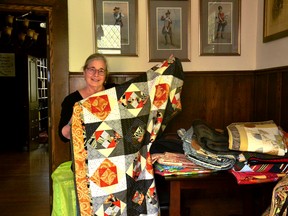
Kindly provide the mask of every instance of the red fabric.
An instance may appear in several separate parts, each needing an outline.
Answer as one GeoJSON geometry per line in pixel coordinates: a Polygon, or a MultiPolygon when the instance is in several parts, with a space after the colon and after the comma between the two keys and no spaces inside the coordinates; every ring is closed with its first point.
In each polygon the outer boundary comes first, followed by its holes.
{"type": "Polygon", "coordinates": [[[261,172],[238,172],[232,169],[230,171],[234,176],[236,179],[238,184],[255,184],[260,183],[273,182],[277,181],[287,175],[284,173],[279,173],[261,172]]]}

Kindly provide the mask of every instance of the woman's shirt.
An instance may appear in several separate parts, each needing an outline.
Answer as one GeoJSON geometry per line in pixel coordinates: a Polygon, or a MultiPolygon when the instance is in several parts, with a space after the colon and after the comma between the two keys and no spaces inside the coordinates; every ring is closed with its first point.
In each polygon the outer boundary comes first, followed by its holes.
{"type": "Polygon", "coordinates": [[[71,118],[73,113],[73,107],[75,103],[83,99],[83,98],[77,89],[76,91],[72,93],[65,97],[61,105],[61,114],[59,123],[58,128],[58,133],[60,137],[60,139],[64,142],[69,142],[70,140],[63,136],[62,132],[62,128],[66,125],[67,125],[71,118]]]}

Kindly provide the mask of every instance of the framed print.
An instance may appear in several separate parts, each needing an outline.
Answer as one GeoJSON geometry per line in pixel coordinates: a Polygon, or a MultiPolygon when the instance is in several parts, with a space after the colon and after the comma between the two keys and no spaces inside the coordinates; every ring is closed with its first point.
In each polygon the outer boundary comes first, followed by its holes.
{"type": "Polygon", "coordinates": [[[148,13],[149,33],[149,62],[162,61],[168,58],[172,54],[178,58],[182,61],[190,61],[189,56],[190,48],[189,50],[190,44],[188,38],[190,38],[190,27],[189,23],[190,19],[190,1],[186,0],[182,1],[178,1],[150,0],[149,3],[148,13]]]}
{"type": "Polygon", "coordinates": [[[263,35],[263,43],[267,42],[282,38],[288,36],[288,0],[265,0],[264,3],[264,15],[263,17],[264,19],[263,24],[264,22],[263,35]]]}
{"type": "Polygon", "coordinates": [[[15,54],[13,53],[0,53],[0,76],[11,77],[15,77],[15,54]]]}
{"type": "Polygon", "coordinates": [[[200,55],[205,56],[219,56],[240,55],[240,24],[241,4],[241,0],[200,0],[200,55]]]}
{"type": "Polygon", "coordinates": [[[101,0],[94,0],[93,3],[94,8],[95,30],[96,50],[100,53],[107,55],[137,56],[137,19],[138,10],[137,0],[121,0],[117,1],[101,0]]]}

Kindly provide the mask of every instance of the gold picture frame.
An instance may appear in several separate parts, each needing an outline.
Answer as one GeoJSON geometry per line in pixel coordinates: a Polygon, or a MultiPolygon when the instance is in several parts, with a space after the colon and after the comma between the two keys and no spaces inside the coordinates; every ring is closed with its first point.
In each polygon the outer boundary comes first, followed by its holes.
{"type": "Polygon", "coordinates": [[[228,56],[232,55],[239,56],[240,54],[240,24],[241,4],[241,0],[200,0],[200,56],[228,56]]]}
{"type": "Polygon", "coordinates": [[[288,0],[265,0],[264,2],[263,31],[263,41],[264,43],[279,39],[288,36],[288,0]]]}

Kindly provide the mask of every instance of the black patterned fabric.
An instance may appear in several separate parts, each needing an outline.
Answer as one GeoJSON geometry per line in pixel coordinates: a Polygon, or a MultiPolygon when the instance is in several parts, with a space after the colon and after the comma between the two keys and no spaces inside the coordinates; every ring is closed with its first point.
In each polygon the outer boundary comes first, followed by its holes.
{"type": "Polygon", "coordinates": [[[150,148],[158,134],[162,133],[170,120],[182,109],[180,97],[183,84],[184,74],[180,60],[171,56],[169,59],[149,70],[145,74],[123,84],[95,94],[75,104],[73,112],[72,125],[72,141],[75,170],[75,178],[77,193],[77,198],[81,215],[156,215],[160,213],[152,163],[150,155],[150,148]]]}

